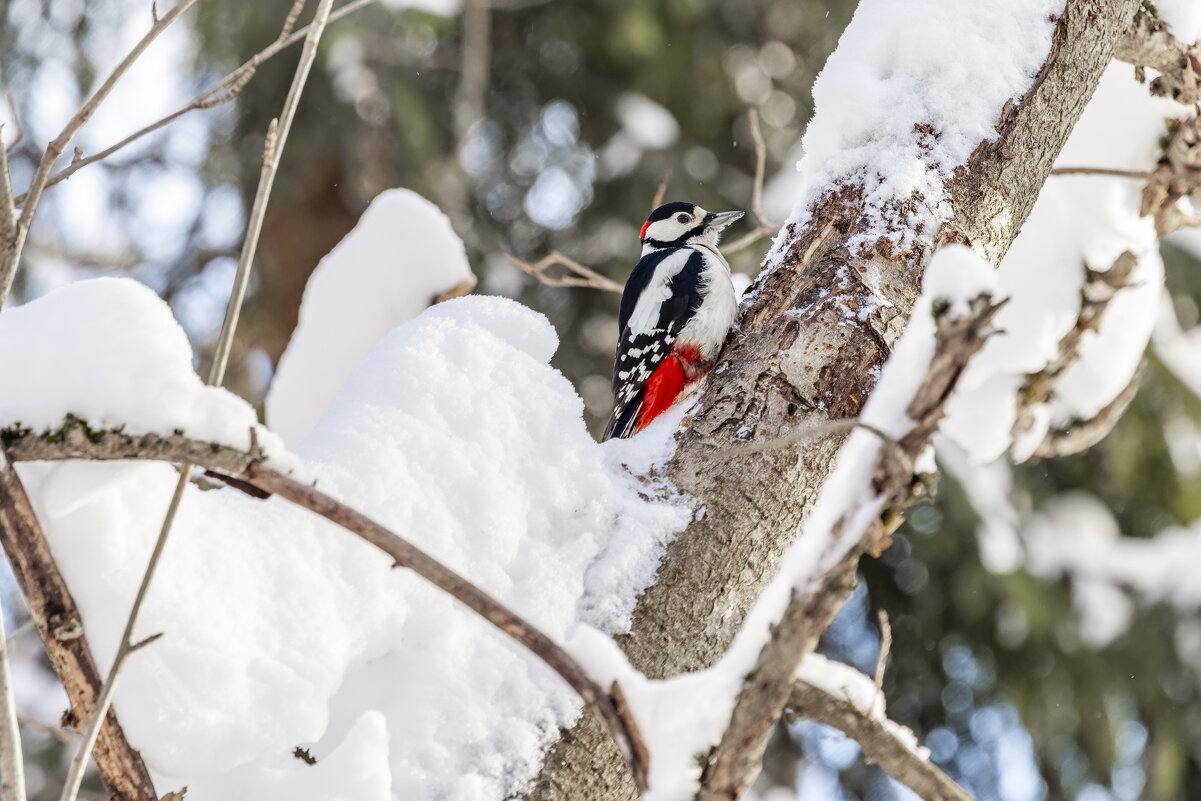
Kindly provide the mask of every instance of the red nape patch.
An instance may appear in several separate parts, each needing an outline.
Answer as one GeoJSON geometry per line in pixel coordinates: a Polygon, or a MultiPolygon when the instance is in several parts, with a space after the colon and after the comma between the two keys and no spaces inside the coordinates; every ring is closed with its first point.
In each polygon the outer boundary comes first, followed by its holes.
{"type": "Polygon", "coordinates": [[[652,223],[649,219],[642,225],[639,238],[641,239],[645,238],[646,232],[649,227],[652,223]]]}
{"type": "Polygon", "coordinates": [[[673,353],[663,360],[655,371],[647,381],[642,406],[639,413],[635,430],[640,431],[675,402],[687,384],[686,371],[685,366],[678,356],[673,353]]]}

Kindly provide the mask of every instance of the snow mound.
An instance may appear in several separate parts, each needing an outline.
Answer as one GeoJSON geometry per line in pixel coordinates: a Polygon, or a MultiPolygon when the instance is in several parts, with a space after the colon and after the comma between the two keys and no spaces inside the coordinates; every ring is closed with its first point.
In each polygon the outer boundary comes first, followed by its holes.
{"type": "MultiPolygon", "coordinates": [[[[544,749],[579,713],[579,699],[543,665],[452,599],[405,570],[394,570],[388,557],[320,518],[276,499],[257,501],[230,489],[202,492],[189,487],[135,637],[164,631],[165,637],[129,660],[115,703],[129,740],[145,757],[163,789],[189,785],[189,799],[231,801],[276,797],[304,800],[409,798],[475,801],[518,794],[539,766],[544,749]],[[307,747],[319,762],[312,767],[290,756],[295,746],[307,747]]],[[[581,401],[565,378],[547,364],[557,340],[546,318],[507,299],[471,296],[441,304],[387,334],[360,364],[297,453],[318,486],[418,544],[561,642],[583,619],[612,633],[627,628],[636,595],[651,581],[663,545],[692,518],[685,506],[647,499],[619,458],[649,467],[650,455],[670,453],[662,437],[646,437],[622,451],[600,446],[586,433],[581,401]]],[[[20,464],[60,566],[78,601],[98,662],[108,664],[175,479],[165,465],[20,464]]]]}
{"type": "Polygon", "coordinates": [[[258,441],[269,453],[283,454],[281,441],[258,425],[253,407],[225,389],[205,386],[193,369],[190,343],[166,304],[146,287],[130,279],[102,278],[66,285],[20,307],[6,309],[0,316],[0,374],[9,377],[0,388],[0,427],[23,427],[38,432],[58,430],[70,414],[97,430],[125,426],[132,432],[168,435],[181,431],[191,438],[219,443],[243,450],[250,448],[250,431],[255,428],[258,441]]]}
{"type": "Polygon", "coordinates": [[[377,196],[348,235],[319,264],[308,281],[299,314],[299,323],[279,364],[265,402],[266,422],[293,447],[304,439],[326,411],[341,386],[374,345],[394,327],[420,314],[438,296],[471,276],[464,247],[447,218],[436,206],[408,189],[392,189],[377,196]]]}
{"type": "MultiPolygon", "coordinates": [[[[887,0],[862,0],[813,88],[815,113],[803,139],[803,154],[797,166],[802,176],[792,221],[803,226],[813,205],[835,186],[862,185],[867,205],[864,229],[847,243],[852,251],[888,234],[887,218],[913,225],[916,221],[896,215],[927,215],[932,222],[944,197],[943,184],[981,142],[996,140],[997,111],[1010,99],[1018,100],[1027,90],[1049,51],[1054,23],[1051,17],[1063,11],[1063,0],[1013,0],[1003,3],[966,3],[955,0],[916,0],[904,3],[887,0]],[[922,199],[912,211],[900,212],[896,206],[916,195],[922,199]]],[[[778,240],[773,256],[778,257],[786,243],[778,240]]]]}

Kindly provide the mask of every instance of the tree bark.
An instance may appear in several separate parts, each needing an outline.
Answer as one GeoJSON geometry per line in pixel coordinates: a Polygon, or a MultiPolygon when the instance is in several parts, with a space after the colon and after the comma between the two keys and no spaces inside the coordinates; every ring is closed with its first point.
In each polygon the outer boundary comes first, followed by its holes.
{"type": "MultiPolygon", "coordinates": [[[[874,377],[909,318],[928,256],[942,243],[963,242],[994,264],[1000,261],[1026,218],[1056,158],[1139,8],[1138,0],[1067,0],[1042,68],[1021,101],[997,109],[996,141],[983,141],[945,184],[951,210],[934,226],[908,232],[909,249],[899,251],[882,238],[870,252],[850,252],[849,237],[862,229],[865,205],[855,186],[832,187],[815,207],[804,230],[786,226],[784,261],[756,284],[758,295],[707,383],[696,409],[677,434],[677,453],[666,469],[666,476],[704,511],[668,548],[655,582],[638,601],[630,634],[619,638],[633,665],[655,679],[708,667],[728,647],[752,603],[775,573],[781,555],[797,534],[831,467],[843,436],[808,443],[801,451],[785,449],[714,461],[711,453],[748,429],[758,442],[792,435],[832,421],[856,416],[874,385],[874,377]],[[876,270],[875,292],[863,281],[839,280],[847,271],[859,277],[876,270]],[[874,309],[862,323],[838,310],[874,309]]],[[[552,748],[529,796],[534,799],[635,799],[629,779],[616,783],[621,758],[582,722],[552,748]]],[[[813,630],[801,634],[814,643],[824,624],[815,619],[813,630]]]]}
{"type": "MultiPolygon", "coordinates": [[[[57,567],[28,498],[13,467],[0,449],[0,540],[49,656],[71,703],[71,709],[64,714],[63,726],[82,731],[96,705],[101,679],[84,631],[80,613],[57,567]]],[[[94,758],[112,801],[155,801],[157,796],[148,771],[139,753],[130,746],[114,713],[110,709],[95,746],[94,758]]]]}

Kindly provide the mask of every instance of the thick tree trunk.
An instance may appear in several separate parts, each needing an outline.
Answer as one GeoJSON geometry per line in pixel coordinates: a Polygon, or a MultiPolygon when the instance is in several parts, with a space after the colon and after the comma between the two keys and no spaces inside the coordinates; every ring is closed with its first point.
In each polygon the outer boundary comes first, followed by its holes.
{"type": "MultiPolygon", "coordinates": [[[[982,143],[946,184],[950,210],[937,225],[907,232],[908,249],[900,252],[881,239],[872,252],[850,252],[849,237],[863,230],[865,203],[854,187],[831,187],[802,231],[788,228],[783,263],[759,283],[757,297],[706,386],[696,410],[677,434],[678,450],[667,470],[668,478],[705,512],[669,546],[656,582],[638,602],[631,633],[620,640],[633,665],[655,678],[706,668],[728,647],[752,603],[775,573],[781,554],[796,536],[831,467],[842,437],[731,459],[714,459],[714,451],[751,431],[754,441],[770,440],[857,415],[893,345],[906,324],[928,256],[942,243],[963,242],[994,264],[1001,259],[1026,218],[1056,158],[1139,7],[1138,0],[1067,0],[1043,67],[1022,101],[996,109],[998,140],[982,143]],[[864,280],[844,280],[848,270],[855,276],[873,275],[874,292],[864,280]],[[843,310],[872,309],[863,322],[843,310]]],[[[614,748],[586,717],[551,749],[530,798],[598,801],[637,797],[614,748]]],[[[804,633],[814,643],[821,629],[804,633]]]]}

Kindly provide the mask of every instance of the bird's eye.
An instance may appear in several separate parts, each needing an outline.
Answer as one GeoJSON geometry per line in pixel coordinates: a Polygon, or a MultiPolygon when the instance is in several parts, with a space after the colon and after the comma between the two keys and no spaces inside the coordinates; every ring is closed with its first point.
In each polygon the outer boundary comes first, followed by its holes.
{"type": "Polygon", "coordinates": [[[688,214],[681,213],[676,218],[679,223],[685,224],[689,222],[691,218],[688,214]]]}

